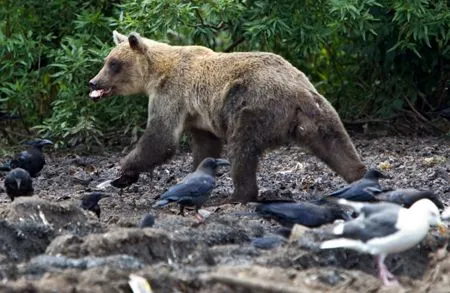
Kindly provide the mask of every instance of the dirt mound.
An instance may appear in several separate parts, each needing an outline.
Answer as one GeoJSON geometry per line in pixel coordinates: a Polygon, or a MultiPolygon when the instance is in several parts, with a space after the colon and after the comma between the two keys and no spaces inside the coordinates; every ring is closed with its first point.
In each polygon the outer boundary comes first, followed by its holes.
{"type": "Polygon", "coordinates": [[[34,198],[17,198],[9,207],[9,212],[6,218],[11,222],[17,223],[26,222],[31,222],[47,226],[57,234],[68,233],[81,236],[98,231],[104,230],[99,222],[92,218],[94,217],[79,207],[79,203],[75,201],[57,202],[52,202],[44,199],[34,198]]]}
{"type": "Polygon", "coordinates": [[[171,237],[168,233],[151,229],[126,228],[123,228],[102,234],[91,234],[83,238],[73,235],[66,235],[56,238],[47,248],[46,253],[50,255],[63,255],[68,257],[77,258],[88,256],[93,256],[100,257],[118,254],[122,254],[134,256],[146,263],[150,264],[160,261],[168,261],[179,262],[198,246],[187,238],[175,237],[171,237]]]}

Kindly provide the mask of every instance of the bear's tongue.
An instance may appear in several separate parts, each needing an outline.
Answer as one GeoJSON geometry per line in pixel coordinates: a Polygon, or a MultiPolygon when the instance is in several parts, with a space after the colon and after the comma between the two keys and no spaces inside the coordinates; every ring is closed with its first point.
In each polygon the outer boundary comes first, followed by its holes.
{"type": "Polygon", "coordinates": [[[102,96],[104,94],[104,90],[102,89],[98,90],[92,90],[89,94],[90,97],[93,98],[98,98],[102,96]]]}

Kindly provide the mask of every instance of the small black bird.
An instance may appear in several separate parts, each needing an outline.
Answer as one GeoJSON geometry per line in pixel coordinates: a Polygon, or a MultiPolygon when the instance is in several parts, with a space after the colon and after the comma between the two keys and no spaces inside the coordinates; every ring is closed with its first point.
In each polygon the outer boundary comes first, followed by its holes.
{"type": "Polygon", "coordinates": [[[425,114],[431,118],[435,118],[440,117],[444,118],[448,120],[450,120],[450,106],[444,106],[434,111],[426,112],[425,114]]]}
{"type": "Polygon", "coordinates": [[[430,200],[440,209],[445,209],[443,204],[438,197],[433,191],[429,190],[419,190],[412,188],[405,188],[407,189],[386,190],[380,193],[375,194],[374,196],[377,200],[382,201],[392,202],[402,206],[408,209],[412,204],[421,199],[426,198],[430,200]]]}
{"type": "Polygon", "coordinates": [[[259,249],[263,249],[267,250],[276,248],[287,242],[287,241],[284,237],[276,235],[270,235],[262,237],[258,237],[251,239],[251,245],[259,249]]]}
{"type": "Polygon", "coordinates": [[[4,111],[0,111],[0,120],[15,120],[20,119],[20,117],[16,115],[12,114],[9,113],[4,111]]]}
{"type": "Polygon", "coordinates": [[[198,210],[209,197],[211,192],[215,186],[216,180],[215,181],[216,169],[220,166],[229,166],[230,164],[227,160],[221,159],[216,159],[208,157],[203,160],[199,165],[196,170],[185,177],[182,182],[168,189],[165,193],[161,195],[161,199],[152,206],[155,207],[159,207],[167,205],[170,202],[177,202],[180,206],[180,214],[184,216],[184,206],[194,206],[196,210],[198,220],[204,220],[204,217],[199,214],[198,210]]]}
{"type": "Polygon", "coordinates": [[[100,212],[101,214],[100,208],[98,204],[99,201],[103,198],[109,197],[109,195],[104,193],[98,192],[92,192],[83,198],[81,202],[81,208],[88,210],[95,213],[99,219],[100,217],[100,212]]]}
{"type": "Polygon", "coordinates": [[[19,168],[15,168],[6,175],[4,182],[5,190],[12,202],[15,197],[26,196],[32,196],[34,191],[32,184],[32,180],[29,174],[26,170],[19,168]]]}
{"type": "Polygon", "coordinates": [[[336,204],[330,203],[317,204],[312,202],[297,202],[289,201],[276,200],[272,201],[261,202],[256,208],[255,211],[262,217],[276,220],[277,222],[286,227],[291,228],[294,224],[298,224],[309,227],[318,227],[325,224],[332,223],[338,219],[348,220],[350,218],[342,208],[336,204]]]}
{"type": "Polygon", "coordinates": [[[381,178],[390,178],[382,173],[378,170],[374,169],[369,169],[366,173],[363,178],[348,185],[328,195],[328,197],[332,197],[343,198],[348,200],[357,201],[376,201],[374,194],[382,192],[381,186],[379,184],[378,180],[381,178]]]}
{"type": "Polygon", "coordinates": [[[45,165],[45,158],[42,152],[42,148],[47,145],[52,145],[53,143],[49,140],[41,139],[24,143],[31,146],[28,150],[23,151],[8,163],[0,167],[0,171],[7,171],[11,170],[15,168],[20,168],[24,169],[28,172],[31,177],[36,177],[45,165]]]}
{"type": "Polygon", "coordinates": [[[141,219],[137,224],[137,227],[140,228],[152,227],[154,225],[155,221],[155,219],[153,215],[149,213],[150,214],[147,214],[143,217],[141,219]]]}

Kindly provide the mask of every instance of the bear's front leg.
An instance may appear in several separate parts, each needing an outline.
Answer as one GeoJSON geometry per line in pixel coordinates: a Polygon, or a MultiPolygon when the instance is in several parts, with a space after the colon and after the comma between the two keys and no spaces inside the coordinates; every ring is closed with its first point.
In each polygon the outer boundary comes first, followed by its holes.
{"type": "Polygon", "coordinates": [[[237,147],[236,152],[231,151],[230,155],[231,169],[231,174],[233,182],[234,188],[232,199],[234,201],[245,203],[256,200],[258,196],[258,191],[256,179],[256,173],[258,161],[258,154],[250,152],[240,151],[238,149],[245,150],[245,148],[237,147]]]}
{"type": "Polygon", "coordinates": [[[118,188],[124,188],[136,182],[139,178],[139,172],[151,171],[156,166],[165,162],[165,161],[173,156],[176,150],[179,136],[179,134],[174,132],[177,127],[167,127],[166,123],[153,120],[147,128],[135,147],[126,157],[121,160],[121,176],[111,182],[111,185],[118,188]]]}
{"type": "Polygon", "coordinates": [[[256,174],[259,156],[262,152],[263,148],[261,142],[261,135],[255,132],[256,125],[260,126],[260,116],[251,109],[244,109],[236,114],[236,123],[232,134],[229,139],[229,157],[231,164],[231,174],[234,186],[233,199],[235,201],[246,203],[247,202],[256,200],[258,196],[258,190],[256,178],[256,174]]]}

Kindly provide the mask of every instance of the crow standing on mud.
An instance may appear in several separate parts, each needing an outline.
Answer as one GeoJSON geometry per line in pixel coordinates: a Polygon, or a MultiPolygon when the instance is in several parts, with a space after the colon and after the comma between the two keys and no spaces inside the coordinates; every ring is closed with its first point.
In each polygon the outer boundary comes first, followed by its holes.
{"type": "Polygon", "coordinates": [[[377,201],[373,194],[382,192],[381,186],[379,184],[378,180],[381,178],[390,178],[382,173],[378,170],[374,169],[369,169],[365,174],[362,179],[356,181],[328,195],[328,197],[334,197],[341,198],[354,201],[377,201]]]}
{"type": "Polygon", "coordinates": [[[408,208],[418,200],[426,198],[430,200],[440,209],[444,209],[444,206],[437,195],[431,190],[419,190],[412,188],[406,188],[404,189],[386,190],[380,193],[374,195],[377,200],[381,201],[385,201],[395,203],[404,207],[408,208]]]}
{"type": "Polygon", "coordinates": [[[285,227],[291,228],[294,224],[298,224],[312,228],[314,227],[318,227],[325,224],[332,223],[336,220],[340,219],[345,220],[349,219],[349,217],[341,207],[334,203],[318,202],[318,204],[311,202],[299,202],[275,200],[273,201],[261,202],[256,208],[256,213],[265,218],[273,219],[285,227]]]}
{"type": "Polygon", "coordinates": [[[1,111],[0,109],[0,120],[15,120],[20,119],[20,117],[16,115],[8,113],[9,112],[1,111]]]}
{"type": "Polygon", "coordinates": [[[220,166],[229,166],[230,164],[227,160],[221,159],[216,159],[208,157],[203,160],[199,165],[196,170],[185,177],[182,182],[168,189],[168,191],[161,195],[161,199],[152,206],[155,207],[159,207],[167,205],[170,202],[177,202],[180,206],[180,214],[184,216],[184,207],[186,206],[195,207],[197,214],[197,219],[202,220],[205,218],[197,212],[209,197],[211,192],[215,186],[216,180],[215,181],[216,169],[220,166]]]}
{"type": "Polygon", "coordinates": [[[84,197],[81,201],[81,208],[88,210],[95,213],[96,214],[99,219],[101,211],[98,202],[103,198],[109,197],[109,195],[104,193],[98,192],[93,192],[84,197]]]}
{"type": "Polygon", "coordinates": [[[137,227],[140,228],[152,227],[154,225],[155,221],[155,219],[153,215],[149,213],[142,217],[137,224],[137,227]]]}
{"type": "Polygon", "coordinates": [[[42,139],[37,140],[28,142],[26,144],[31,146],[29,149],[22,152],[9,162],[0,167],[0,171],[9,171],[16,168],[21,168],[27,171],[31,177],[36,177],[45,165],[45,158],[42,152],[42,148],[47,145],[51,145],[53,144],[50,140],[42,139]]]}
{"type": "Polygon", "coordinates": [[[32,180],[29,174],[26,170],[20,168],[16,168],[9,172],[5,178],[4,183],[5,190],[12,202],[15,197],[26,196],[32,196],[34,191],[32,184],[32,180]]]}

